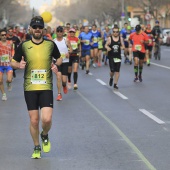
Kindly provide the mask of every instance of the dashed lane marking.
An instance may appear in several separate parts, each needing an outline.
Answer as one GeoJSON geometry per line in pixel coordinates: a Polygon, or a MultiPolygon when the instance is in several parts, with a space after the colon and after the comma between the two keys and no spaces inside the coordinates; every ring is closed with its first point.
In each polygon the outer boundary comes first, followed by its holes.
{"type": "Polygon", "coordinates": [[[106,85],[106,83],[99,79],[96,79],[100,84],[105,85],[106,85]]]}
{"type": "Polygon", "coordinates": [[[118,91],[114,90],[113,89],[113,93],[114,93],[120,97],[125,100],[129,99],[118,91]]]}
{"type": "Polygon", "coordinates": [[[151,64],[156,66],[161,67],[166,69],[170,69],[170,67],[169,67],[162,65],[151,62],[151,64]]]}
{"type": "Polygon", "coordinates": [[[139,109],[139,111],[143,113],[143,114],[147,116],[159,124],[165,124],[165,122],[161,120],[146,110],[144,109],[139,109]]]}

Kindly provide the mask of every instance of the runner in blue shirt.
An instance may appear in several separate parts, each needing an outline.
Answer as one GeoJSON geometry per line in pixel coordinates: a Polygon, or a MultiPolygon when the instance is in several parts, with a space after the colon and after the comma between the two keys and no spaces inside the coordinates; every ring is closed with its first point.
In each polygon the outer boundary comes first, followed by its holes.
{"type": "Polygon", "coordinates": [[[93,36],[93,43],[91,49],[91,58],[93,62],[93,67],[96,67],[96,64],[94,64],[98,62],[98,41],[101,36],[101,33],[97,30],[97,26],[94,24],[92,27],[92,31],[91,32],[93,36]]]}
{"type": "Polygon", "coordinates": [[[125,58],[124,63],[129,63],[131,66],[132,62],[132,49],[129,45],[129,42],[128,42],[130,34],[132,33],[131,30],[131,26],[127,26],[127,30],[123,32],[122,33],[122,37],[124,41],[125,49],[124,50],[124,54],[125,58]]]}
{"type": "Polygon", "coordinates": [[[79,36],[79,38],[81,42],[82,48],[81,47],[82,51],[81,55],[83,63],[82,64],[82,70],[84,70],[85,63],[86,61],[86,74],[90,73],[89,72],[90,60],[90,54],[91,46],[93,43],[93,36],[91,32],[89,32],[89,28],[90,27],[86,26],[85,25],[84,32],[81,32],[79,36]]]}

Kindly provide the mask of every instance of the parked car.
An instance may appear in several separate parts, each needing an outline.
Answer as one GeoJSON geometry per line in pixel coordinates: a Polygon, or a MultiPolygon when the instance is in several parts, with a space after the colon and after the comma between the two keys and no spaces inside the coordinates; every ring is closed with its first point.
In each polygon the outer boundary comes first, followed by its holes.
{"type": "Polygon", "coordinates": [[[165,28],[167,29],[163,29],[162,32],[162,44],[165,45],[170,45],[170,28],[165,28]]]}

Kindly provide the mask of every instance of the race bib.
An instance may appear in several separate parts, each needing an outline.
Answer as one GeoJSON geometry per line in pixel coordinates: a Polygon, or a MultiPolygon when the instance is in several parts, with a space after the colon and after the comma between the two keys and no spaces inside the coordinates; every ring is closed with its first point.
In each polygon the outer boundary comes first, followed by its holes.
{"type": "Polygon", "coordinates": [[[149,39],[149,44],[152,44],[152,39],[149,39]]]}
{"type": "Polygon", "coordinates": [[[88,45],[90,44],[90,41],[89,40],[85,40],[87,41],[83,44],[88,45]]]}
{"type": "Polygon", "coordinates": [[[3,55],[1,57],[1,62],[9,62],[10,60],[9,59],[9,55],[7,54],[3,55]]]}
{"type": "Polygon", "coordinates": [[[130,35],[126,35],[126,40],[129,40],[130,35]]]}
{"type": "Polygon", "coordinates": [[[47,79],[46,81],[47,77],[47,71],[45,70],[31,70],[31,83],[34,84],[46,84],[47,83],[47,79]]]}
{"type": "Polygon", "coordinates": [[[96,37],[94,37],[93,40],[94,43],[97,43],[98,42],[98,38],[96,37]]]}
{"type": "Polygon", "coordinates": [[[142,47],[141,45],[135,45],[135,50],[140,51],[141,51],[142,47]]]}
{"type": "Polygon", "coordinates": [[[121,62],[121,59],[117,58],[113,58],[114,62],[116,63],[121,62]]]}
{"type": "Polygon", "coordinates": [[[74,50],[78,48],[78,46],[76,42],[71,42],[72,49],[74,50]]]}
{"type": "Polygon", "coordinates": [[[66,57],[66,56],[65,52],[60,52],[62,60],[63,59],[67,58],[66,57]]]}
{"type": "Polygon", "coordinates": [[[101,41],[98,42],[98,47],[99,49],[103,48],[103,42],[101,41]]]}

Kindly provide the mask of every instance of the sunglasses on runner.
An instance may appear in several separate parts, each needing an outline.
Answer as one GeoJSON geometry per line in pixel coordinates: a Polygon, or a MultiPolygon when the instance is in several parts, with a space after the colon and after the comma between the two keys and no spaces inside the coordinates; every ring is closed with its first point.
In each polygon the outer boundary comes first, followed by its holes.
{"type": "Polygon", "coordinates": [[[37,28],[41,29],[45,28],[42,26],[35,25],[31,27],[34,29],[38,29],[37,28]]]}
{"type": "Polygon", "coordinates": [[[56,32],[61,33],[64,31],[59,30],[56,32]]]}
{"type": "Polygon", "coordinates": [[[119,33],[119,31],[113,31],[113,33],[119,33]]]}
{"type": "Polygon", "coordinates": [[[6,36],[6,34],[1,34],[1,36],[6,36]]]}

